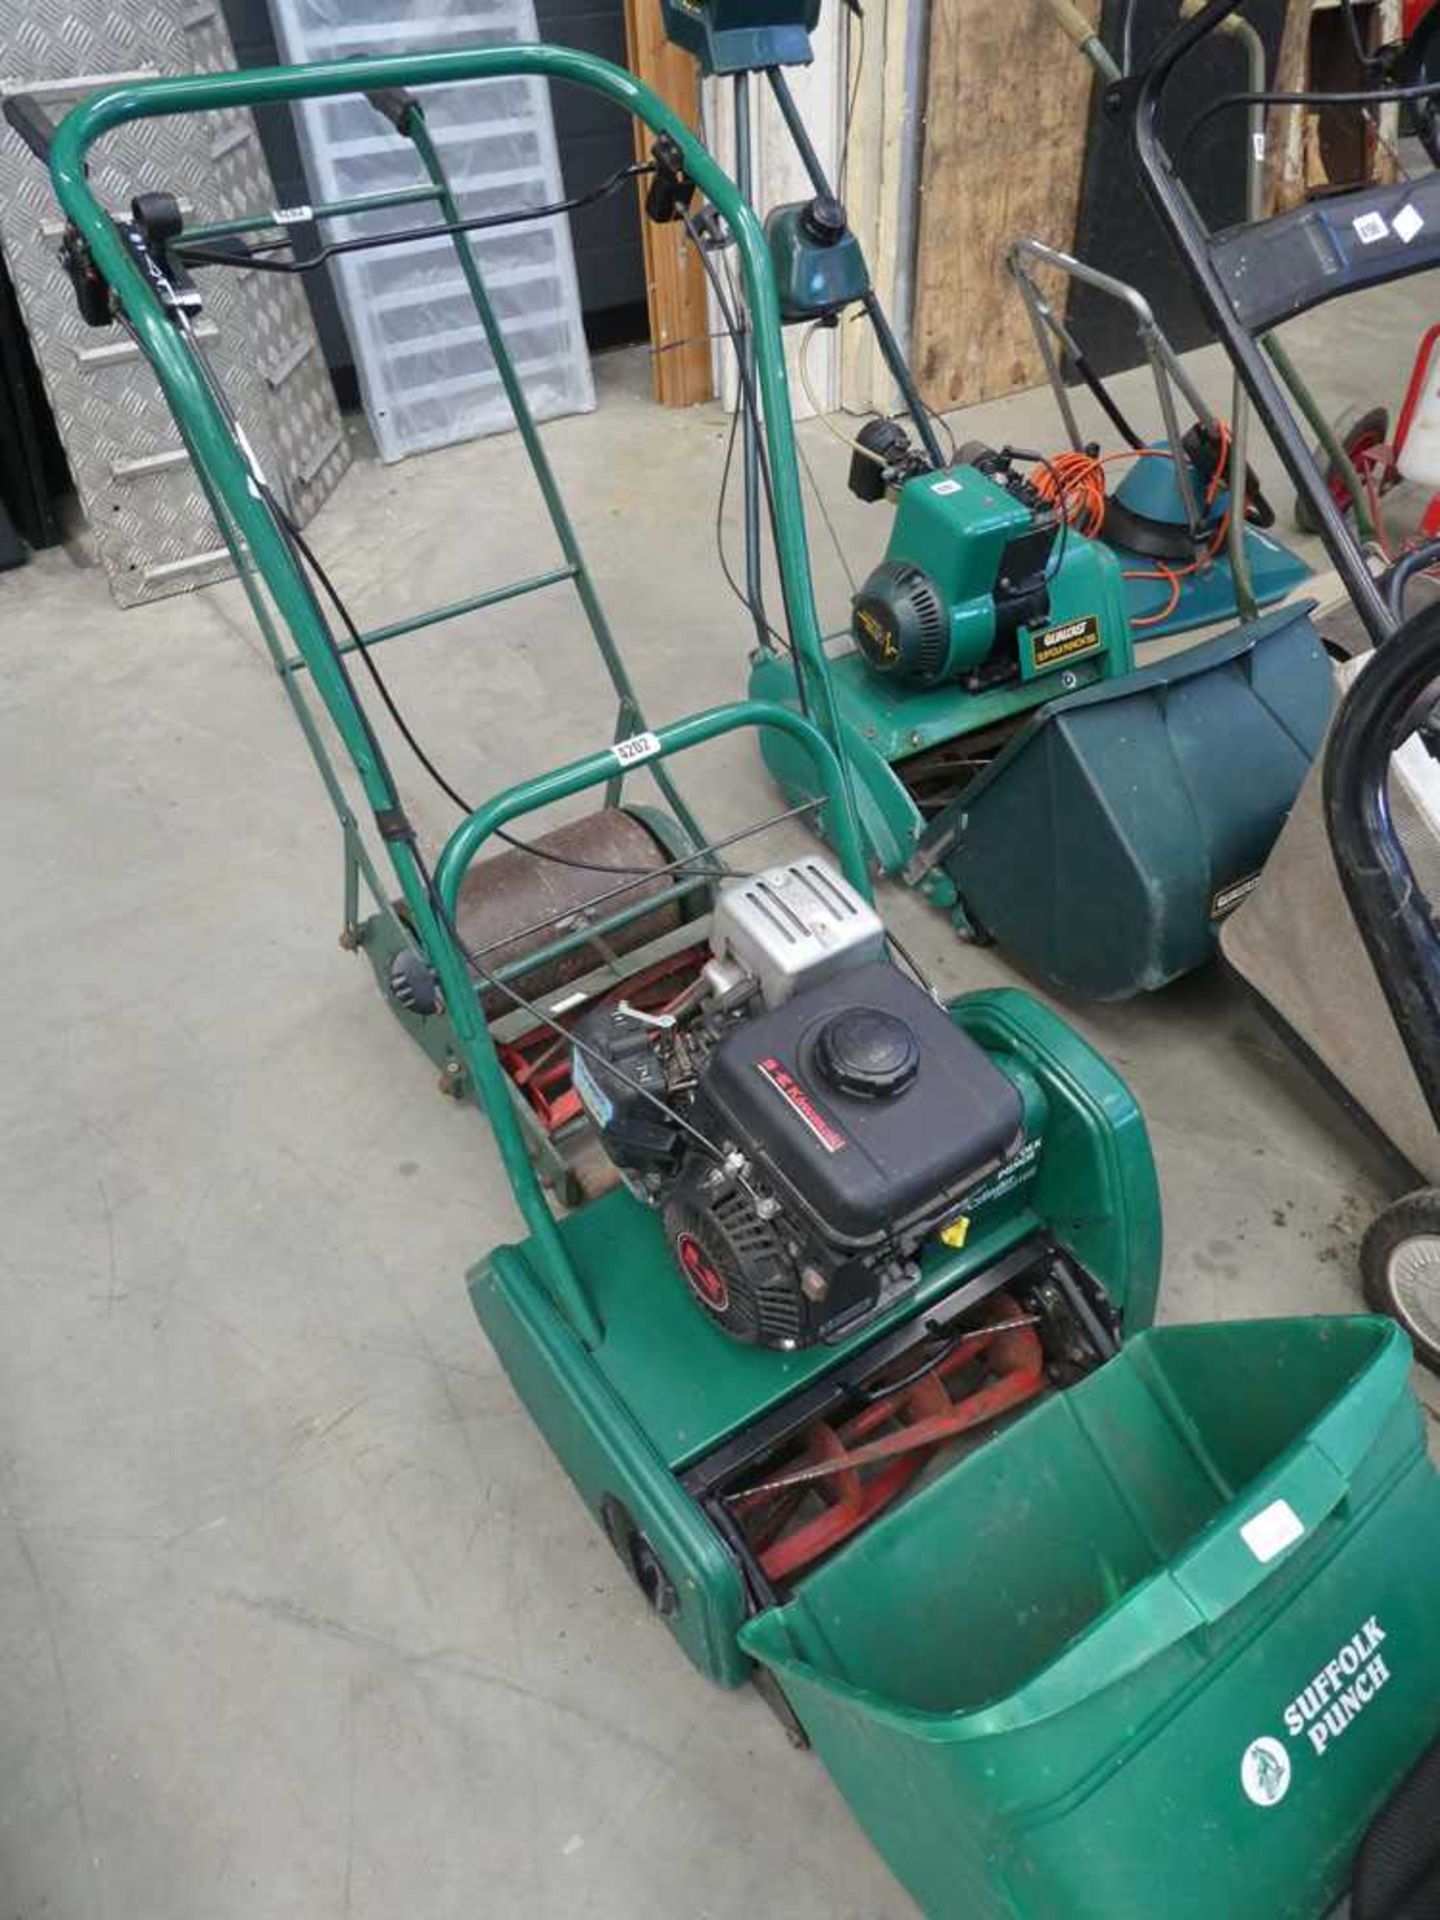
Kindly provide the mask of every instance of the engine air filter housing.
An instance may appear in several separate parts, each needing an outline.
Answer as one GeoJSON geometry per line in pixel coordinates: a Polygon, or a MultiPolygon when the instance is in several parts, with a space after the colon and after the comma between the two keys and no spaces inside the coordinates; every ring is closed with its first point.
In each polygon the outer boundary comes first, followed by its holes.
{"type": "Polygon", "coordinates": [[[874,908],[825,859],[810,855],[723,886],[715,907],[710,934],[712,950],[719,959],[732,961],[759,981],[765,1006],[773,1011],[799,990],[845,969],[883,958],[885,951],[885,928],[874,908]]]}

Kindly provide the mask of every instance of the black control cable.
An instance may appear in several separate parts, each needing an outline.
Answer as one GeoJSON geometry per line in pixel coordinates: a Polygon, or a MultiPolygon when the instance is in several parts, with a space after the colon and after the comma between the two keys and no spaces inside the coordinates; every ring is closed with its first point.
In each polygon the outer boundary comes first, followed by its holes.
{"type": "MultiPolygon", "coordinates": [[[[755,437],[757,458],[772,540],[778,554],[780,544],[773,484],[759,400],[744,346],[744,329],[723,277],[717,270],[709,247],[688,207],[681,205],[677,210],[709,281],[735,354],[742,402],[748,413],[755,437]]],[[[809,704],[802,663],[792,641],[790,648],[800,713],[808,718],[809,704]]]]}
{"type": "Polygon", "coordinates": [[[186,266],[207,265],[285,274],[309,273],[334,257],[389,247],[489,231],[513,225],[535,222],[591,207],[632,181],[656,172],[654,161],[634,162],[619,169],[586,193],[546,204],[374,234],[355,235],[322,244],[303,256],[280,261],[269,256],[295,248],[292,234],[273,241],[247,243],[239,234],[228,240],[175,240],[166,249],[171,257],[186,266]]]}
{"type": "MultiPolygon", "coordinates": [[[[737,406],[731,415],[720,484],[717,495],[714,535],[718,563],[729,590],[743,608],[754,618],[757,610],[733,573],[726,550],[724,520],[739,426],[742,418],[741,408],[737,406]]],[[[791,645],[762,613],[761,620],[767,634],[780,650],[789,653],[791,645]]],[[[732,338],[724,328],[717,337],[732,338]]]]}
{"type": "MultiPolygon", "coordinates": [[[[262,472],[225,389],[188,319],[181,328],[214,398],[241,451],[254,484],[300,564],[302,579],[307,568],[330,602],[399,733],[422,768],[464,816],[475,810],[438,768],[407,721],[371,651],[371,645],[353,617],[341,593],[262,472]]],[[[498,827],[495,836],[515,849],[552,864],[640,880],[650,878],[656,870],[581,860],[540,846],[498,827]]],[[[310,597],[326,641],[343,676],[378,764],[384,765],[384,757],[353,680],[312,593],[310,597]]],[[[707,859],[709,873],[732,877],[728,866],[711,858],[710,849],[699,849],[685,857],[685,863],[707,859]]],[[[395,786],[386,768],[386,778],[395,786]]]]}
{"type": "MultiPolygon", "coordinates": [[[[286,533],[324,590],[364,663],[391,718],[411,752],[436,785],[466,817],[476,808],[444,777],[410,727],[371,652],[370,643],[362,633],[331,578],[282,506],[274,501],[274,508],[286,533]]],[[[550,863],[574,869],[643,880],[664,869],[647,869],[628,865],[590,861],[557,852],[497,826],[493,835],[515,849],[550,863]]],[[[706,860],[709,873],[738,878],[726,863],[714,861],[712,847],[697,849],[671,865],[676,872],[682,872],[694,862],[706,860]]]]}

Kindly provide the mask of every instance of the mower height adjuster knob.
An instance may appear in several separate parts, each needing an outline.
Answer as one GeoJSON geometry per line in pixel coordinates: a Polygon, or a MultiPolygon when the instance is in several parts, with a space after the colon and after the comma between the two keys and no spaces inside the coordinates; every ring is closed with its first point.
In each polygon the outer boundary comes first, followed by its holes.
{"type": "Polygon", "coordinates": [[[437,976],[427,960],[413,949],[404,949],[393,957],[388,974],[389,990],[396,1003],[405,1011],[422,1018],[428,1017],[443,1009],[443,998],[437,976]]]}

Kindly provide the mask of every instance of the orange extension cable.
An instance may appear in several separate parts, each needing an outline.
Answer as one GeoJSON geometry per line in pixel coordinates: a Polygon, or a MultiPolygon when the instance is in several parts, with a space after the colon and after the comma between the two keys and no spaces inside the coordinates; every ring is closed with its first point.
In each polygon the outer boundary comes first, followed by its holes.
{"type": "MultiPolygon", "coordinates": [[[[1071,449],[1059,453],[1036,470],[1031,477],[1039,495],[1048,502],[1057,502],[1068,523],[1090,538],[1098,537],[1103,525],[1108,495],[1105,469],[1114,463],[1139,458],[1173,459],[1169,449],[1125,449],[1099,456],[1071,449]]],[[[1128,569],[1123,576],[1126,580],[1159,580],[1169,587],[1169,600],[1160,611],[1132,620],[1132,627],[1140,628],[1163,624],[1179,603],[1182,579],[1210,563],[1226,541],[1230,512],[1227,508],[1206,553],[1184,567],[1174,568],[1158,561],[1153,569],[1128,569]]],[[[1212,506],[1222,487],[1228,470],[1231,439],[1229,425],[1220,421],[1220,455],[1205,496],[1205,508],[1212,506]]]]}

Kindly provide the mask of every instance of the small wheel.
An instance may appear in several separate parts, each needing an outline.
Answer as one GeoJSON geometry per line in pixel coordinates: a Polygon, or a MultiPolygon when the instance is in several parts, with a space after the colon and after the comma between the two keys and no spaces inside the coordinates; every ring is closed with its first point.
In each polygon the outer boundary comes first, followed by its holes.
{"type": "MultiPolygon", "coordinates": [[[[1334,427],[1335,434],[1357,471],[1386,444],[1390,423],[1389,410],[1382,405],[1363,410],[1351,409],[1340,416],[1334,427]]],[[[1328,459],[1322,446],[1313,448],[1314,463],[1322,470],[1327,488],[1341,513],[1348,516],[1354,504],[1346,480],[1328,459]]],[[[1303,495],[1297,495],[1294,507],[1295,524],[1302,533],[1317,535],[1320,530],[1310,505],[1303,495]]],[[[1381,495],[1395,485],[1399,477],[1393,466],[1388,466],[1378,479],[1377,490],[1381,495]]]]}
{"type": "Polygon", "coordinates": [[[1379,1214],[1365,1234],[1359,1257],[1364,1295],[1370,1308],[1397,1320],[1411,1338],[1418,1358],[1433,1370],[1440,1373],[1440,1188],[1424,1188],[1401,1197],[1379,1214]]]}

